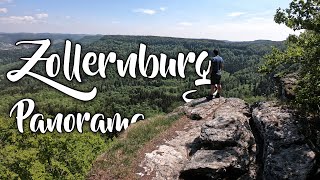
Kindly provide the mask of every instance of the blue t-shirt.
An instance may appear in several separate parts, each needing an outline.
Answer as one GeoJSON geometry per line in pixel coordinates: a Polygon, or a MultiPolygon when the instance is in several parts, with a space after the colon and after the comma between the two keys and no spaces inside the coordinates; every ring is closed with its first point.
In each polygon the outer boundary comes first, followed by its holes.
{"type": "Polygon", "coordinates": [[[222,58],[223,57],[221,57],[218,55],[212,58],[214,59],[211,60],[212,64],[211,62],[212,73],[214,74],[221,75],[221,68],[223,67],[221,67],[224,62],[222,58]]]}

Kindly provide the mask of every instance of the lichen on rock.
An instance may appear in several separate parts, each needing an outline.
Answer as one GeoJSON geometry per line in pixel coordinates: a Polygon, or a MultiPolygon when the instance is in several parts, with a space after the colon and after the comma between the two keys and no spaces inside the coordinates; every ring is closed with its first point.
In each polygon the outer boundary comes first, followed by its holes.
{"type": "Polygon", "coordinates": [[[186,104],[181,108],[189,119],[186,122],[186,126],[183,131],[178,131],[176,136],[172,139],[168,140],[153,151],[146,154],[144,160],[140,164],[144,171],[139,173],[142,179],[154,179],[158,180],[171,179],[307,179],[315,168],[315,154],[306,143],[305,138],[299,130],[299,124],[292,111],[282,107],[272,102],[260,103],[250,109],[250,107],[243,100],[235,98],[221,98],[208,101],[204,98],[198,99],[186,104]]]}

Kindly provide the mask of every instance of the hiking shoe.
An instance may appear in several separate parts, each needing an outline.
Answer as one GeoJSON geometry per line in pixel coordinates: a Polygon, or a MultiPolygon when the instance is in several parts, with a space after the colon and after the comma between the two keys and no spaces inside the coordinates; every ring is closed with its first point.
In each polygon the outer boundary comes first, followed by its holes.
{"type": "Polygon", "coordinates": [[[218,92],[215,96],[215,98],[220,98],[220,94],[218,92]]]}
{"type": "Polygon", "coordinates": [[[205,98],[209,101],[213,99],[213,95],[210,95],[205,98]]]}

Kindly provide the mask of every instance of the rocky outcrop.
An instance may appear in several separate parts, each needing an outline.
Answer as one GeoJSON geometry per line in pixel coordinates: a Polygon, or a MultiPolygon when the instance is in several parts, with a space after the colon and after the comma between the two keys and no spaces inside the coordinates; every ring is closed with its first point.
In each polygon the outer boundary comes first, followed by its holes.
{"type": "Polygon", "coordinates": [[[234,98],[227,99],[223,98],[215,99],[211,101],[207,101],[203,98],[191,102],[180,108],[186,115],[189,119],[183,131],[179,131],[174,138],[161,145],[155,150],[145,155],[145,158],[140,165],[145,171],[138,173],[142,179],[234,179],[307,179],[313,173],[315,166],[315,154],[305,142],[305,137],[300,133],[297,121],[290,111],[282,108],[274,103],[261,103],[254,107],[250,110],[249,106],[242,100],[234,98]]]}
{"type": "Polygon", "coordinates": [[[211,119],[214,112],[213,108],[218,106],[224,103],[225,99],[222,98],[208,102],[204,99],[199,99],[185,105],[185,106],[178,108],[179,113],[181,111],[185,113],[191,120],[185,124],[184,131],[176,131],[176,137],[170,140],[166,141],[166,143],[160,146],[155,150],[149,153],[146,153],[145,158],[140,165],[144,171],[139,173],[139,179],[144,178],[149,180],[149,176],[153,176],[153,179],[162,180],[179,179],[180,171],[184,168],[185,164],[189,161],[189,155],[191,151],[197,150],[197,141],[201,131],[201,127],[204,121],[211,119]],[[200,121],[195,121],[195,120],[203,119],[200,121]]]}
{"type": "Polygon", "coordinates": [[[155,150],[149,153],[146,153],[144,161],[140,165],[144,171],[139,173],[139,179],[144,178],[149,179],[148,176],[153,176],[153,179],[162,180],[179,179],[180,172],[184,167],[187,161],[188,161],[189,155],[187,151],[196,138],[199,136],[200,129],[202,124],[196,121],[194,121],[183,129],[186,131],[181,131],[177,132],[176,138],[166,141],[166,143],[160,146],[155,150]]]}
{"type": "Polygon", "coordinates": [[[258,131],[263,143],[262,146],[262,154],[263,170],[262,174],[265,179],[307,179],[312,173],[315,167],[315,157],[316,155],[307,144],[299,126],[299,122],[288,109],[284,109],[271,102],[267,102],[263,103],[259,103],[256,108],[253,109],[252,115],[254,123],[258,131]]]}
{"type": "Polygon", "coordinates": [[[213,119],[209,120],[203,124],[198,142],[198,148],[201,150],[197,150],[181,172],[180,178],[185,179],[200,179],[205,177],[207,179],[216,179],[229,177],[230,178],[237,178],[247,173],[251,164],[253,164],[255,155],[255,143],[253,135],[251,132],[249,124],[249,118],[244,114],[248,114],[249,110],[245,102],[239,99],[226,99],[223,104],[216,108],[213,115],[213,119]]]}
{"type": "Polygon", "coordinates": [[[295,94],[294,89],[296,88],[297,84],[298,75],[295,73],[291,73],[293,74],[289,74],[283,77],[274,77],[277,83],[279,95],[280,99],[285,100],[291,100],[295,99],[295,94]]]}

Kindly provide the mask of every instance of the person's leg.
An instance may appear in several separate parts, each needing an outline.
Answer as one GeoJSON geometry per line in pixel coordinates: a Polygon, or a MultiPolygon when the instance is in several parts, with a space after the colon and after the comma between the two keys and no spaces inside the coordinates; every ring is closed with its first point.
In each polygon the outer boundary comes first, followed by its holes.
{"type": "Polygon", "coordinates": [[[210,95],[214,95],[213,94],[216,90],[216,85],[211,85],[211,90],[210,95]]]}
{"type": "Polygon", "coordinates": [[[221,82],[221,76],[218,76],[217,79],[218,79],[217,88],[217,93],[215,97],[218,98],[220,97],[222,89],[221,82]]]}
{"type": "Polygon", "coordinates": [[[218,90],[216,97],[217,98],[219,98],[221,94],[222,90],[222,88],[221,84],[218,84],[217,87],[217,92],[218,90]]]}
{"type": "Polygon", "coordinates": [[[215,80],[213,76],[211,74],[211,79],[210,77],[211,81],[211,85],[210,94],[205,98],[208,100],[212,100],[213,98],[213,94],[215,91],[216,86],[215,88],[215,81],[214,83],[215,80]]]}
{"type": "Polygon", "coordinates": [[[211,87],[210,94],[205,98],[208,100],[212,100],[213,98],[213,93],[215,90],[215,85],[211,85],[211,87]]]}

